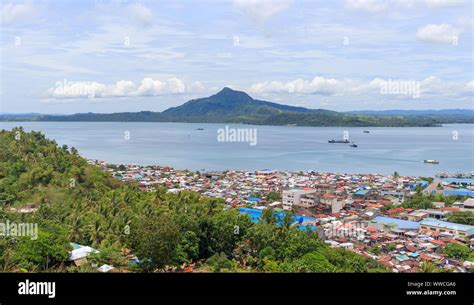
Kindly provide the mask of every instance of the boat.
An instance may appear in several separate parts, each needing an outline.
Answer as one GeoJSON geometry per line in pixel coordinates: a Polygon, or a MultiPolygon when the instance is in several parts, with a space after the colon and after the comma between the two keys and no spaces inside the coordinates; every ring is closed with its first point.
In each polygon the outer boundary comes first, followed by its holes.
{"type": "Polygon", "coordinates": [[[352,147],[356,147],[355,148],[359,146],[357,145],[353,142],[348,146],[352,147]]]}
{"type": "Polygon", "coordinates": [[[346,144],[349,143],[349,140],[345,139],[342,140],[338,140],[332,139],[333,140],[329,140],[328,143],[342,143],[346,144]]]}
{"type": "Polygon", "coordinates": [[[367,130],[363,130],[363,133],[369,133],[371,132],[367,130]]]}
{"type": "Polygon", "coordinates": [[[439,164],[439,161],[435,160],[428,159],[423,161],[425,162],[423,163],[434,164],[439,164]]]}
{"type": "Polygon", "coordinates": [[[204,130],[204,128],[197,128],[194,130],[204,130]]]}

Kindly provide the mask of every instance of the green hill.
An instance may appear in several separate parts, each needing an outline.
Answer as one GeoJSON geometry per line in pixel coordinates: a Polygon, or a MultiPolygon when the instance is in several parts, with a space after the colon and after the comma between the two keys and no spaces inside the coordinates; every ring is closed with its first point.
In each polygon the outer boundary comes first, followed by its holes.
{"type": "Polygon", "coordinates": [[[364,112],[344,113],[321,109],[310,109],[285,105],[271,102],[254,99],[246,93],[228,88],[224,88],[220,92],[208,97],[191,100],[177,107],[173,107],[161,112],[142,111],[104,114],[96,113],[81,113],[70,115],[32,115],[26,116],[0,115],[0,120],[13,121],[107,121],[130,122],[182,122],[205,123],[240,123],[260,125],[286,125],[309,126],[367,126],[406,127],[415,126],[430,127],[450,123],[474,123],[474,116],[471,112],[460,116],[458,112],[448,114],[428,112],[384,112],[378,113],[364,112]]]}

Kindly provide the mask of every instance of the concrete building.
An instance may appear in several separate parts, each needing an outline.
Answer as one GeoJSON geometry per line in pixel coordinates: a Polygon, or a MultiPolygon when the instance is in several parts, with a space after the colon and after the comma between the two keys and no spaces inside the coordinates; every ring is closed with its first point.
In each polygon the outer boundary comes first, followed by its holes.
{"type": "MultiPolygon", "coordinates": [[[[291,210],[294,206],[299,207],[302,205],[301,201],[301,197],[308,194],[314,194],[316,190],[307,190],[293,189],[291,190],[287,190],[283,191],[282,196],[282,208],[285,210],[291,210]]],[[[303,199],[303,204],[306,205],[312,205],[310,197],[303,199]]]]}
{"type": "Polygon", "coordinates": [[[446,232],[454,235],[458,237],[464,238],[474,236],[474,226],[460,224],[442,221],[433,218],[429,218],[424,220],[420,222],[420,231],[437,233],[437,234],[446,232]]]}

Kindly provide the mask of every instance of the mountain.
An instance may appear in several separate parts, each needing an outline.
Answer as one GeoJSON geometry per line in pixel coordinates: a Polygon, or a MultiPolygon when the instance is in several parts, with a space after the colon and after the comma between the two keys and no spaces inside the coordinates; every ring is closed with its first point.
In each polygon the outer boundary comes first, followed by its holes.
{"type": "Polygon", "coordinates": [[[285,105],[264,101],[254,99],[244,92],[236,91],[226,87],[219,92],[209,97],[191,100],[180,106],[171,108],[162,112],[160,116],[163,120],[181,122],[241,122],[257,124],[268,118],[279,115],[289,113],[318,113],[320,112],[331,113],[331,111],[325,110],[313,110],[301,107],[297,107],[285,105]]]}
{"type": "Polygon", "coordinates": [[[427,113],[414,111],[411,113],[400,110],[381,112],[373,112],[367,111],[344,113],[322,109],[311,109],[286,105],[254,99],[246,93],[225,87],[220,92],[208,97],[191,100],[177,107],[173,107],[161,112],[142,111],[104,114],[92,113],[81,113],[70,115],[39,115],[34,117],[12,116],[4,117],[0,116],[0,120],[17,121],[33,120],[38,121],[99,121],[140,122],[182,122],[205,123],[240,123],[260,125],[286,125],[309,126],[358,126],[362,127],[375,126],[385,126],[389,127],[404,126],[438,126],[444,123],[474,123],[474,114],[460,110],[455,110],[451,113],[442,115],[431,112],[427,113]]]}

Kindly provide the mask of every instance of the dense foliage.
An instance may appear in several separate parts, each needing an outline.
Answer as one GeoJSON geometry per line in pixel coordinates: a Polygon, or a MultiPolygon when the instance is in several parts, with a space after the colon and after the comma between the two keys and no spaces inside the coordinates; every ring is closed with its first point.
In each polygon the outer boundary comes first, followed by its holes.
{"type": "Polygon", "coordinates": [[[474,212],[470,211],[463,211],[459,212],[454,212],[449,214],[448,217],[448,221],[461,224],[470,225],[474,225],[474,212]]]}
{"type": "Polygon", "coordinates": [[[71,242],[99,248],[100,253],[91,255],[90,260],[97,263],[108,263],[118,268],[127,267],[127,261],[121,253],[127,248],[142,260],[135,270],[145,272],[168,269],[197,262],[197,267],[207,271],[328,272],[364,272],[385,271],[374,261],[345,250],[328,248],[314,233],[292,227],[289,214],[281,225],[277,225],[269,213],[261,223],[253,224],[248,216],[240,214],[234,209],[228,209],[221,199],[201,197],[198,193],[186,191],[172,194],[161,188],[154,192],[140,192],[136,185],[121,182],[79,156],[76,149],[58,145],[38,132],[25,133],[20,127],[9,131],[1,131],[0,136],[0,221],[37,223],[39,228],[38,237],[35,241],[25,237],[0,237],[0,268],[4,271],[65,271],[69,272],[94,271],[90,265],[81,267],[65,266],[71,242]],[[26,206],[37,210],[30,213],[19,213],[11,210],[26,206]]]}

